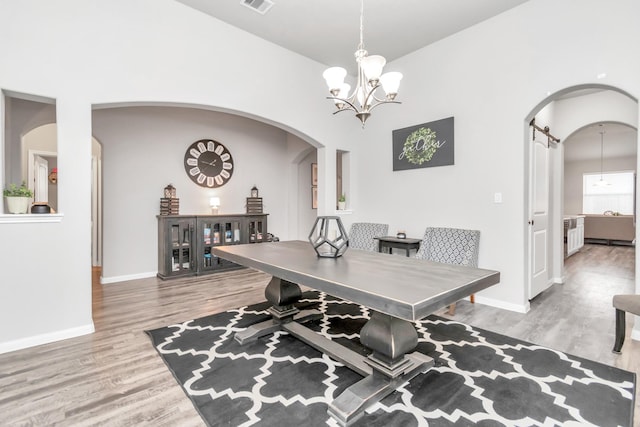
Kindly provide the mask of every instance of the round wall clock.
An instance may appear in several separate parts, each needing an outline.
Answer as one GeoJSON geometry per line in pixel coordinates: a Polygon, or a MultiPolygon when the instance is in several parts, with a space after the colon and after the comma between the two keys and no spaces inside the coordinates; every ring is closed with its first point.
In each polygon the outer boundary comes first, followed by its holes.
{"type": "Polygon", "coordinates": [[[187,174],[192,181],[201,186],[209,188],[214,188],[222,186],[228,182],[233,173],[234,164],[233,159],[228,149],[222,144],[213,140],[203,139],[195,142],[188,147],[185,153],[184,160],[184,166],[187,174]]]}

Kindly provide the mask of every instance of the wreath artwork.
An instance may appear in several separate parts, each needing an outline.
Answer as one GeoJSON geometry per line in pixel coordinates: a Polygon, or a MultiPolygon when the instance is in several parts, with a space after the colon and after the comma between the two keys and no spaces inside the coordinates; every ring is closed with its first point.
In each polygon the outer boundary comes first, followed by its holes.
{"type": "Polygon", "coordinates": [[[429,128],[422,127],[412,133],[406,138],[403,149],[407,161],[413,164],[420,165],[431,160],[431,159],[439,147],[436,138],[436,132],[435,132],[429,128]]]}
{"type": "Polygon", "coordinates": [[[398,129],[392,130],[392,139],[393,171],[396,171],[454,165],[454,117],[446,118],[398,129]]]}

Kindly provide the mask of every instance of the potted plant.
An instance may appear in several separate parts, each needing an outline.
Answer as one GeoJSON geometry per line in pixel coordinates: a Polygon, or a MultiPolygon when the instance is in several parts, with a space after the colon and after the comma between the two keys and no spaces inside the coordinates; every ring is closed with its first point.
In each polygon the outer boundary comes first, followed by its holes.
{"type": "Polygon", "coordinates": [[[345,194],[343,194],[339,196],[338,201],[338,210],[345,210],[346,206],[346,198],[345,194]]]}
{"type": "Polygon", "coordinates": [[[15,184],[10,184],[3,192],[4,197],[6,197],[8,210],[10,213],[17,214],[22,214],[27,213],[30,201],[33,196],[33,191],[26,186],[24,182],[19,187],[15,184]]]}

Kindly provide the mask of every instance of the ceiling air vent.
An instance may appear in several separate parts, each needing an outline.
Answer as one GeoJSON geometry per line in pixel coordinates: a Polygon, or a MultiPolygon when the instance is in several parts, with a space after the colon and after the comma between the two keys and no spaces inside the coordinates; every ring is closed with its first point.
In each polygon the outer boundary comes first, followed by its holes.
{"type": "Polygon", "coordinates": [[[242,4],[259,13],[264,15],[273,5],[273,1],[269,0],[241,0],[241,4],[242,4]]]}

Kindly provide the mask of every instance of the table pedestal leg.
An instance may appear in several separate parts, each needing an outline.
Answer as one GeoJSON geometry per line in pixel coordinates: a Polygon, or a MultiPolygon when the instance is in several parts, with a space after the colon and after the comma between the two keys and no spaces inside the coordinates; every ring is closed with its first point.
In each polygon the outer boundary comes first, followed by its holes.
{"type": "Polygon", "coordinates": [[[401,319],[377,312],[372,312],[372,316],[362,329],[360,335],[361,343],[373,351],[365,362],[373,368],[373,373],[349,387],[329,405],[328,413],[337,420],[340,425],[347,426],[360,418],[366,408],[379,401],[392,392],[398,387],[420,373],[425,372],[434,364],[433,359],[418,352],[406,354],[417,346],[417,333],[412,323],[401,319]]]}
{"type": "Polygon", "coordinates": [[[265,290],[265,296],[267,300],[273,304],[268,310],[273,318],[269,320],[252,325],[245,330],[236,333],[234,337],[240,344],[243,344],[254,341],[261,337],[275,332],[281,329],[282,324],[294,321],[302,323],[321,318],[322,316],[320,312],[316,310],[305,310],[301,311],[293,305],[301,298],[302,293],[300,287],[296,284],[273,276],[265,290]]]}

